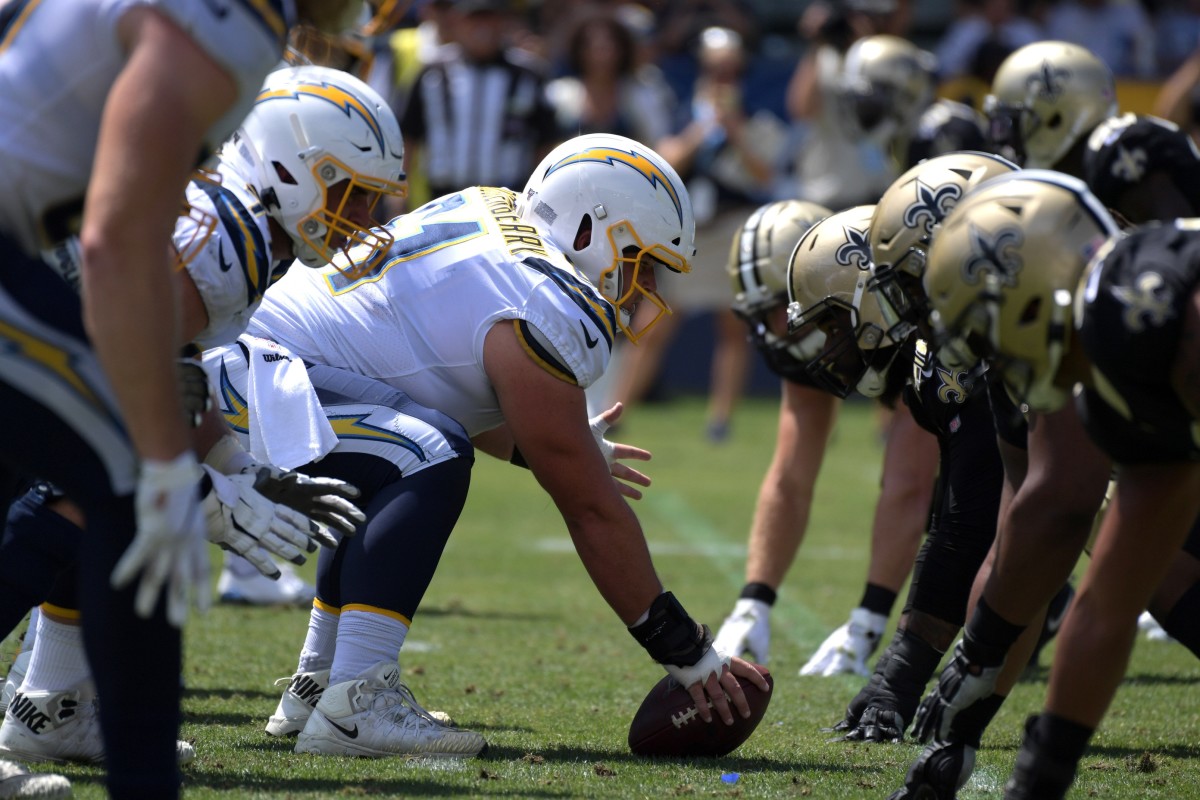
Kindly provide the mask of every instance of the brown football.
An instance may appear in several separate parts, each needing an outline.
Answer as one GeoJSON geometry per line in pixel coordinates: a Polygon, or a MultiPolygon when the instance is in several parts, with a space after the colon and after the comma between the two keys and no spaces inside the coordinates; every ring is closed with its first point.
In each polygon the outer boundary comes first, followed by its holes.
{"type": "MultiPolygon", "coordinates": [[[[764,717],[772,692],[763,692],[745,678],[738,679],[751,710],[750,718],[742,718],[734,709],[734,723],[726,726],[714,711],[711,724],[703,721],[689,693],[669,676],[664,676],[651,690],[642,703],[631,722],[628,739],[630,749],[634,754],[650,756],[691,757],[717,757],[730,753],[748,739],[764,717]]],[[[765,666],[756,666],[773,689],[773,678],[765,666]]]]}

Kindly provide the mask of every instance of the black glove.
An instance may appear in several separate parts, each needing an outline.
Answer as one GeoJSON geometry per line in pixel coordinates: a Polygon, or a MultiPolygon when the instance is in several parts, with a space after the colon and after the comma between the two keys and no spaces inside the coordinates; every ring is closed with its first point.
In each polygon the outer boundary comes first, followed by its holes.
{"type": "Polygon", "coordinates": [[[955,647],[954,656],[944,669],[935,688],[922,701],[913,720],[913,737],[922,742],[937,740],[946,741],[950,739],[956,717],[971,706],[993,695],[996,683],[1003,664],[987,668],[973,663],[965,655],[963,643],[959,642],[955,647]]]}
{"type": "Polygon", "coordinates": [[[887,800],[955,800],[957,793],[968,781],[974,769],[976,749],[959,742],[939,742],[926,747],[907,773],[904,786],[892,794],[887,800]]]}

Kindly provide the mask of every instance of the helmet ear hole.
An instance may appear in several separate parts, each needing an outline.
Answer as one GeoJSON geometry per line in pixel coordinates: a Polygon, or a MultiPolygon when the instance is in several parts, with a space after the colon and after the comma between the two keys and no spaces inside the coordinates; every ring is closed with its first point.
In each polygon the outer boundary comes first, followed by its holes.
{"type": "Polygon", "coordinates": [[[1062,124],[1063,120],[1061,113],[1055,113],[1047,122],[1047,127],[1054,130],[1062,124]]]}
{"type": "Polygon", "coordinates": [[[576,251],[580,251],[590,246],[592,238],[592,220],[590,215],[586,214],[581,217],[580,222],[573,240],[573,246],[576,251]]]}
{"type": "Polygon", "coordinates": [[[287,170],[279,161],[272,161],[273,168],[279,180],[285,184],[294,185],[298,185],[298,182],[289,170],[287,170]]]}

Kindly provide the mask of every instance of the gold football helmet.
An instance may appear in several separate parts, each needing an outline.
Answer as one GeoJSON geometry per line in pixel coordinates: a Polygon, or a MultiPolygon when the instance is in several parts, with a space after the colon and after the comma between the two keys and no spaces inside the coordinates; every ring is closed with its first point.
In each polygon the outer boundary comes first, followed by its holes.
{"type": "Polygon", "coordinates": [[[900,342],[927,320],[928,304],[921,283],[925,268],[926,252],[936,227],[965,194],[988,179],[1017,169],[1016,165],[1000,157],[980,152],[956,152],[932,158],[913,167],[898,178],[882,196],[875,209],[870,228],[873,279],[867,287],[876,297],[892,338],[900,342]]]}
{"type": "Polygon", "coordinates": [[[1038,411],[1055,411],[1068,400],[1070,387],[1056,386],[1057,373],[1067,349],[1072,321],[1072,298],[1087,262],[1118,229],[1111,216],[1081,181],[1052,171],[1026,170],[999,177],[974,191],[947,216],[929,249],[924,285],[933,309],[932,318],[941,358],[949,366],[966,369],[982,357],[989,361],[989,371],[1001,378],[1014,400],[1038,411]]]}
{"type": "Polygon", "coordinates": [[[984,110],[989,119],[991,138],[995,144],[1009,150],[1017,163],[1029,168],[1050,168],[1057,164],[1070,149],[1100,123],[1117,112],[1114,78],[1110,69],[1085,47],[1060,41],[1040,41],[1021,47],[1005,59],[994,76],[990,93],[984,100],[984,110]]]}
{"type": "Polygon", "coordinates": [[[842,93],[851,120],[862,133],[875,136],[881,140],[888,140],[898,132],[911,130],[919,116],[932,101],[935,87],[936,59],[933,54],[900,37],[882,34],[865,37],[855,42],[846,53],[843,64],[842,93]]]}
{"type": "Polygon", "coordinates": [[[789,333],[795,340],[792,350],[808,365],[809,375],[819,387],[843,398],[854,390],[872,398],[884,392],[887,371],[900,343],[889,336],[877,302],[866,289],[870,276],[869,226],[875,207],[866,204],[833,215],[816,224],[802,237],[791,257],[788,272],[789,299],[788,316],[789,333]]]}
{"type": "Polygon", "coordinates": [[[803,367],[789,351],[792,342],[787,335],[785,310],[788,302],[787,271],[792,252],[803,234],[817,222],[833,213],[830,209],[807,201],[785,200],[766,204],[755,210],[734,236],[726,268],[735,294],[731,309],[749,325],[751,339],[767,361],[773,371],[782,376],[803,373],[803,367]]]}

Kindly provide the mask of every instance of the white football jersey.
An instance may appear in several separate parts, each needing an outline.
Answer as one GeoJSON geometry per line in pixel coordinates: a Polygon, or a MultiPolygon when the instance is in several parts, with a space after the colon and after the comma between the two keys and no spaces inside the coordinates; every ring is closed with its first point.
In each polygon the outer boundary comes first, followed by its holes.
{"type": "Polygon", "coordinates": [[[0,7],[0,230],[15,238],[30,255],[64,237],[55,234],[59,225],[43,226],[45,218],[78,217],[92,165],[102,111],[109,92],[126,59],[117,37],[117,22],[133,7],[152,6],[171,18],[238,82],[238,97],[233,107],[206,133],[205,144],[213,152],[247,115],[267,73],[280,62],[288,23],[283,14],[284,0],[12,0],[0,7]]]}
{"type": "Polygon", "coordinates": [[[292,269],[269,290],[250,323],[249,333],[276,341],[308,362],[334,366],[381,380],[407,393],[418,403],[452,416],[473,436],[504,422],[498,402],[483,365],[484,338],[494,324],[510,319],[531,358],[554,376],[585,388],[604,372],[610,357],[616,329],[615,309],[568,262],[562,253],[514,214],[514,194],[506,189],[476,187],[438,199],[387,224],[395,240],[386,255],[367,265],[340,263],[320,270],[292,269]]]}

